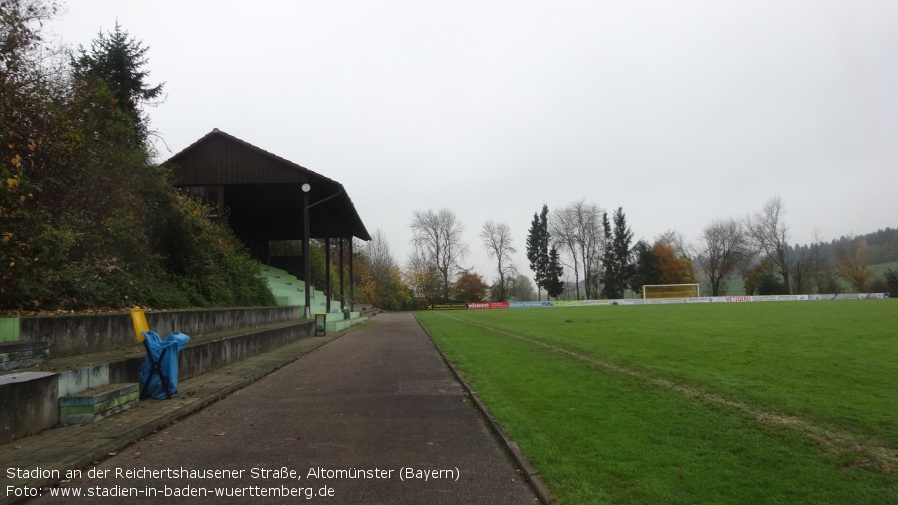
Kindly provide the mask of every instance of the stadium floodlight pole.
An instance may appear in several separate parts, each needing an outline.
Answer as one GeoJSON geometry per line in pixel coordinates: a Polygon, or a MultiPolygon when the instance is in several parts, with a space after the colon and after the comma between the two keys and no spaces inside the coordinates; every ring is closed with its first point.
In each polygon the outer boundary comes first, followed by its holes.
{"type": "Polygon", "coordinates": [[[301,187],[303,194],[304,219],[303,254],[304,272],[306,285],[305,288],[305,318],[310,319],[311,317],[310,306],[311,302],[310,279],[310,259],[309,255],[310,247],[310,237],[309,212],[312,207],[319,205],[342,194],[344,188],[340,184],[337,192],[312,204],[309,204],[309,192],[312,188],[308,183],[304,183],[301,187]]]}
{"type": "Polygon", "coordinates": [[[310,293],[310,260],[309,256],[310,246],[309,213],[309,192],[311,188],[310,184],[304,183],[301,187],[303,194],[303,246],[302,251],[304,267],[304,272],[305,290],[304,288],[305,300],[304,317],[307,319],[311,318],[310,307],[311,298],[310,293]]]}

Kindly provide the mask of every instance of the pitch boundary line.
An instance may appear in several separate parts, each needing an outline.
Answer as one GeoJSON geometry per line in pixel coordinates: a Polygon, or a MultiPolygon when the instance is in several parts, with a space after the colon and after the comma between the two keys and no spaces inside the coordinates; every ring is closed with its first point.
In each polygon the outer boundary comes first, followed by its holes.
{"type": "Polygon", "coordinates": [[[779,413],[763,411],[744,403],[726,398],[716,394],[703,392],[691,387],[658,377],[621,365],[578,353],[490,326],[462,319],[443,313],[438,313],[445,317],[519,340],[555,352],[567,355],[582,362],[601,367],[610,371],[638,379],[648,383],[677,393],[685,397],[693,398],[707,404],[724,407],[764,424],[786,427],[821,445],[831,452],[854,452],[862,455],[869,459],[852,462],[851,466],[873,466],[891,474],[898,475],[898,450],[871,440],[864,440],[853,434],[820,427],[802,418],[779,413]]]}

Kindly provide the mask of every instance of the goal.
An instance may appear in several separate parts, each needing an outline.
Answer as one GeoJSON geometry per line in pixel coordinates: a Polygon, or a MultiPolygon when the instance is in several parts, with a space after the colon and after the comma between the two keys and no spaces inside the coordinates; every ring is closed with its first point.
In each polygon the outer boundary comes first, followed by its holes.
{"type": "Polygon", "coordinates": [[[658,298],[681,298],[696,297],[700,296],[699,284],[666,284],[662,285],[643,285],[642,289],[643,295],[643,299],[658,298]]]}

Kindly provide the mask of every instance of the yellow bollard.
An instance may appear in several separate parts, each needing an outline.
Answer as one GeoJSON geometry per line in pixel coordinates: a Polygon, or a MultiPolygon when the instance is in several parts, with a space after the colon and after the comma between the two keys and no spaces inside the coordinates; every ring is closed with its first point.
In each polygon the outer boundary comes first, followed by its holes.
{"type": "Polygon", "coordinates": [[[131,316],[136,338],[138,342],[143,342],[144,338],[142,331],[148,331],[148,327],[144,311],[136,306],[135,308],[131,309],[131,316]]]}

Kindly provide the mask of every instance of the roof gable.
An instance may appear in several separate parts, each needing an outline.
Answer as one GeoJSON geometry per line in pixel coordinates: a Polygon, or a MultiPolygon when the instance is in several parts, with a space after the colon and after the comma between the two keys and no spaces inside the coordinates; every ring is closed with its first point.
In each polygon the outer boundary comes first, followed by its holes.
{"type": "Polygon", "coordinates": [[[308,169],[219,130],[215,128],[211,132],[173,156],[166,163],[176,167],[176,185],[244,184],[321,183],[335,188],[339,186],[337,182],[308,169]]]}
{"type": "Polygon", "coordinates": [[[274,237],[296,235],[297,226],[301,226],[296,217],[301,215],[302,195],[301,184],[308,182],[312,188],[308,195],[310,206],[310,232],[313,238],[354,236],[363,240],[371,239],[347,193],[340,183],[214,128],[211,132],[170,158],[166,163],[173,167],[173,177],[175,186],[223,186],[231,204],[240,206],[239,216],[250,221],[255,233],[274,237]]]}

